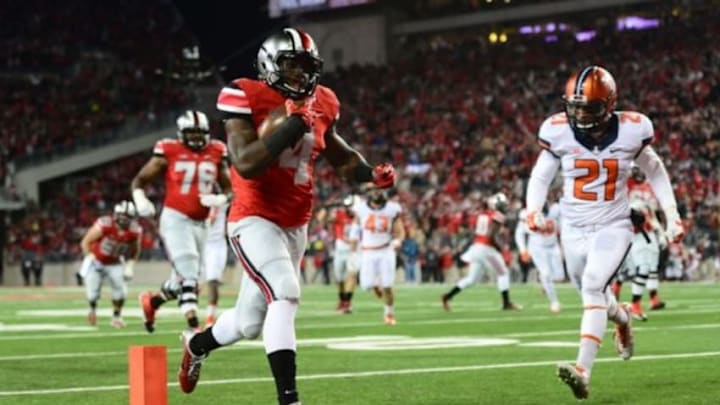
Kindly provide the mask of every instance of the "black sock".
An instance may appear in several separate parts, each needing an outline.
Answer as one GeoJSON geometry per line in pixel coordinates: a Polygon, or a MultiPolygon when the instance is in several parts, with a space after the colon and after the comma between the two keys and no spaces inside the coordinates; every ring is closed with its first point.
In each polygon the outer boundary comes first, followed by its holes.
{"type": "Polygon", "coordinates": [[[501,292],[503,302],[503,306],[505,306],[506,307],[511,305],[511,303],[509,297],[509,291],[507,290],[505,290],[501,292]]]}
{"type": "Polygon", "coordinates": [[[187,320],[189,327],[194,329],[199,327],[199,321],[196,315],[192,317],[187,319],[187,320]]]}
{"type": "Polygon", "coordinates": [[[119,310],[114,309],[113,312],[113,317],[120,317],[121,311],[119,310]]]}
{"type": "Polygon", "coordinates": [[[296,365],[295,361],[296,355],[295,351],[291,350],[281,350],[268,354],[268,358],[271,370],[275,380],[278,397],[279,405],[288,405],[299,400],[298,393],[296,387],[296,365]]]}
{"type": "Polygon", "coordinates": [[[338,293],[339,300],[341,301],[345,301],[346,299],[346,294],[343,292],[339,292],[341,293],[338,293]]]}
{"type": "Polygon", "coordinates": [[[167,301],[159,295],[154,295],[156,296],[151,297],[150,303],[152,308],[157,309],[163,304],[167,301]]]}
{"type": "Polygon", "coordinates": [[[353,292],[349,292],[347,293],[346,294],[346,299],[349,303],[351,301],[353,294],[353,292]]]}
{"type": "Polygon", "coordinates": [[[450,300],[454,296],[461,292],[461,290],[459,287],[455,286],[449,291],[449,292],[444,295],[444,297],[446,300],[450,300]]]}
{"type": "Polygon", "coordinates": [[[654,299],[657,295],[657,290],[651,290],[650,289],[649,294],[650,299],[654,299]]]}
{"type": "Polygon", "coordinates": [[[197,334],[191,339],[189,343],[189,347],[192,353],[196,355],[207,355],[211,351],[221,347],[212,334],[212,327],[211,327],[197,334]]]}
{"type": "Polygon", "coordinates": [[[90,301],[89,303],[91,310],[95,311],[95,310],[97,306],[97,305],[96,301],[90,301]]]}

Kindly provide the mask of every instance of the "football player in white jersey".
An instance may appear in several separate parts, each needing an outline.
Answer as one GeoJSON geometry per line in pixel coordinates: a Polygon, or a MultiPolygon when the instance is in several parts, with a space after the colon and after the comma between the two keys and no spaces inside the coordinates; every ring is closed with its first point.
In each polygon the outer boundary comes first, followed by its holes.
{"type": "Polygon", "coordinates": [[[360,263],[360,287],[366,290],[379,287],[382,292],[382,298],[385,304],[384,309],[384,322],[388,325],[396,325],[396,320],[394,310],[394,296],[392,288],[394,283],[396,267],[396,252],[405,236],[405,230],[400,215],[403,209],[397,202],[389,201],[384,191],[380,189],[374,189],[369,192],[367,200],[356,199],[352,207],[358,218],[359,223],[362,229],[360,243],[361,258],[360,263]]]}
{"type": "Polygon", "coordinates": [[[500,244],[496,239],[499,230],[505,222],[504,212],[508,203],[507,197],[502,193],[496,193],[487,200],[487,208],[478,214],[475,226],[475,241],[460,257],[462,261],[469,264],[468,274],[463,278],[449,291],[441,297],[442,306],[446,311],[450,310],[449,301],[467,287],[480,281],[485,271],[494,271],[497,276],[497,288],[501,295],[503,303],[502,310],[519,310],[523,307],[512,303],[509,295],[510,273],[500,252],[500,244]]]}
{"type": "Polygon", "coordinates": [[[227,203],[217,207],[211,207],[207,220],[208,224],[208,230],[203,255],[203,268],[208,289],[208,302],[205,313],[206,316],[205,323],[206,328],[214,324],[217,314],[217,307],[219,299],[219,288],[222,283],[222,276],[226,267],[228,250],[226,234],[226,221],[229,205],[227,203]]]}
{"type": "Polygon", "coordinates": [[[563,195],[560,201],[561,215],[561,240],[568,270],[571,276],[581,274],[581,292],[584,309],[582,318],[580,346],[576,364],[559,364],[558,375],[571,389],[577,399],[589,397],[590,378],[594,361],[609,318],[616,324],[615,345],[622,358],[626,360],[633,356],[634,344],[628,307],[619,305],[607,287],[629,252],[633,235],[626,184],[633,161],[643,170],[667,218],[667,232],[671,240],[681,240],[685,232],[679,216],[671,184],[663,163],[650,145],[654,134],[652,122],[643,114],[625,111],[615,111],[617,96],[615,80],[608,71],[598,66],[588,66],[570,77],[564,90],[565,112],[555,114],[544,121],[539,130],[538,142],[542,148],[531,174],[526,195],[527,218],[529,229],[537,231],[545,228],[542,208],[546,200],[548,189],[557,171],[561,170],[563,181],[563,195]]]}
{"type": "MultiPolygon", "coordinates": [[[[559,211],[559,204],[544,204],[543,210],[546,220],[545,229],[539,232],[533,232],[528,229],[526,220],[527,210],[523,208],[518,215],[518,221],[514,234],[515,242],[522,257],[529,255],[538,270],[540,282],[550,303],[550,310],[554,313],[559,313],[561,308],[554,286],[554,280],[555,274],[564,272],[558,239],[559,211]]],[[[573,281],[578,285],[579,281],[576,277],[573,281]]]]}

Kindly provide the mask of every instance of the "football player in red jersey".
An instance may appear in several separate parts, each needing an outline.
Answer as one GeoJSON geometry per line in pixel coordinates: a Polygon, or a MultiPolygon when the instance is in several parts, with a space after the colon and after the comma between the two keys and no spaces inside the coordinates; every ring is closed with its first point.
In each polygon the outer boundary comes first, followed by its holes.
{"type": "Polygon", "coordinates": [[[135,219],[136,211],[132,201],[122,201],[115,205],[113,215],[99,217],[86,233],[80,243],[81,250],[85,256],[79,273],[85,279],[86,294],[90,309],[88,316],[88,322],[94,326],[97,322],[96,309],[101,290],[102,282],[106,277],[111,285],[112,293],[113,317],[110,324],[117,329],[126,326],[120,314],[126,297],[127,288],[125,283],[133,277],[133,268],[141,250],[142,228],[135,219]]]}
{"type": "Polygon", "coordinates": [[[291,27],[265,39],[259,51],[256,62],[260,80],[238,79],[222,89],[217,102],[218,109],[226,113],[225,126],[232,165],[231,175],[234,192],[243,197],[233,201],[228,220],[228,234],[231,244],[245,271],[235,308],[220,315],[213,326],[200,333],[183,333],[184,351],[178,378],[183,392],[191,392],[198,381],[201,363],[210,351],[243,339],[254,339],[262,333],[271,371],[275,379],[279,404],[300,404],[296,387],[296,345],[294,321],[300,296],[299,269],[307,238],[307,224],[310,218],[313,198],[313,167],[318,156],[322,154],[341,178],[360,183],[371,182],[378,188],[393,187],[395,180],[395,169],[387,163],[373,167],[337,134],[336,125],[339,115],[339,102],[332,90],[318,84],[323,64],[313,39],[306,33],[291,27]],[[258,136],[260,126],[271,111],[285,106],[287,119],[271,132],[258,136]]]}
{"type": "Polygon", "coordinates": [[[206,235],[206,221],[211,207],[221,206],[229,201],[233,196],[227,161],[227,148],[223,142],[210,139],[209,121],[206,115],[200,111],[188,110],[177,119],[178,139],[162,139],[155,144],[152,157],[132,180],[131,189],[139,216],[151,216],[155,214],[155,206],[145,195],[144,187],[163,173],[165,180],[165,195],[159,228],[166,252],[172,265],[171,277],[163,284],[160,292],[145,292],[139,297],[148,333],[154,331],[155,312],[164,302],[177,298],[180,308],[190,328],[199,328],[197,313],[198,304],[197,289],[206,235]],[[213,194],[215,184],[220,186],[221,192],[213,194]]]}

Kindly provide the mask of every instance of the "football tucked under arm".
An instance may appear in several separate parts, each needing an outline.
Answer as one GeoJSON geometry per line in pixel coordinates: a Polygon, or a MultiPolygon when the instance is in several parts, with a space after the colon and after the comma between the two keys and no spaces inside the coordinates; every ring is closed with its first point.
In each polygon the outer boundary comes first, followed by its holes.
{"type": "Polygon", "coordinates": [[[279,128],[285,123],[288,117],[284,105],[271,111],[266,118],[262,121],[257,130],[258,138],[264,138],[275,132],[279,128]]]}

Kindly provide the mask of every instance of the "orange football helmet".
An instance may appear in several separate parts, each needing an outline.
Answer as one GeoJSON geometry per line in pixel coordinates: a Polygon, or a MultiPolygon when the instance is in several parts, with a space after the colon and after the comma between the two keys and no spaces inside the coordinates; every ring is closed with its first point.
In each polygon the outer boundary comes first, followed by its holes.
{"type": "Polygon", "coordinates": [[[594,65],[585,68],[571,76],[566,85],[564,97],[566,114],[569,122],[574,131],[581,135],[588,135],[596,139],[600,138],[606,130],[615,108],[617,97],[616,83],[612,75],[604,68],[594,65]]]}

